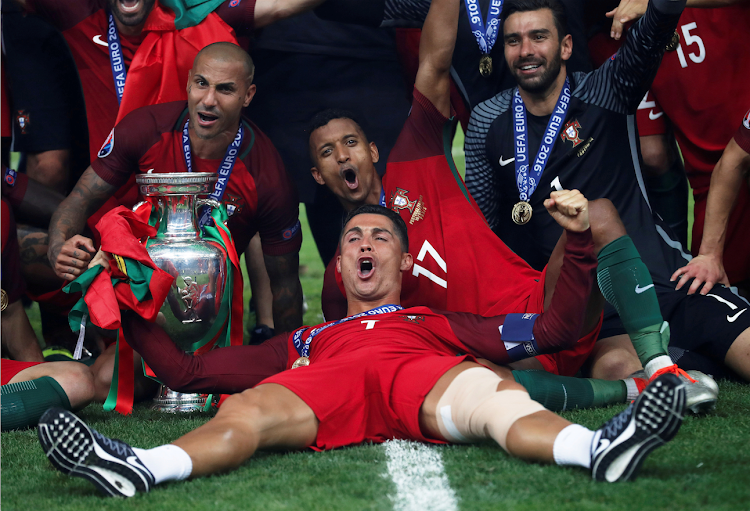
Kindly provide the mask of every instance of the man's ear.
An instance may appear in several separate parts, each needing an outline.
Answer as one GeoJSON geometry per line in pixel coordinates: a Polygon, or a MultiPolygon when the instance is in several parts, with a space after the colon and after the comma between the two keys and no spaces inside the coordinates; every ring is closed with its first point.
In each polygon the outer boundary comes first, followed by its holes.
{"type": "Polygon", "coordinates": [[[247,89],[243,104],[243,107],[248,107],[251,102],[256,92],[256,86],[255,84],[251,84],[247,89]]]}
{"type": "Polygon", "coordinates": [[[326,184],[324,179],[321,173],[318,168],[314,166],[314,167],[311,168],[311,173],[313,178],[317,183],[321,185],[325,185],[326,184]]]}
{"type": "Polygon", "coordinates": [[[572,55],[573,47],[573,43],[572,36],[569,34],[562,39],[561,44],[561,60],[565,61],[569,60],[572,55]]]}
{"type": "Polygon", "coordinates": [[[337,256],[336,267],[336,269],[339,274],[341,274],[341,255],[337,256]]]}
{"type": "Polygon", "coordinates": [[[379,151],[375,143],[376,142],[370,142],[369,147],[371,155],[371,159],[373,163],[377,163],[379,160],[379,151]]]}
{"type": "Polygon", "coordinates": [[[401,264],[400,269],[403,272],[407,271],[411,269],[413,265],[413,258],[411,254],[407,252],[402,254],[401,264]]]}

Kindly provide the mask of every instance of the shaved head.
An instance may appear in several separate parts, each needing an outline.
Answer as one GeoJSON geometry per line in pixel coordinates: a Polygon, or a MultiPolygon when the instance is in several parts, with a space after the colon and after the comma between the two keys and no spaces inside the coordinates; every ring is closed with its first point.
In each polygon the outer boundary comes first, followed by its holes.
{"type": "Polygon", "coordinates": [[[249,54],[241,48],[235,44],[227,42],[218,42],[205,46],[197,55],[193,64],[194,70],[201,59],[208,58],[225,62],[241,62],[244,67],[244,77],[248,86],[251,84],[254,76],[254,64],[249,54]]]}

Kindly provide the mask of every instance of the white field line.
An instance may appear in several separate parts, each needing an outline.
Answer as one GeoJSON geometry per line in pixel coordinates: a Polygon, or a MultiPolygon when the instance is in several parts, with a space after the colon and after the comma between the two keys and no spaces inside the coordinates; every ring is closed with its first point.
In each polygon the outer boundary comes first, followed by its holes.
{"type": "Polygon", "coordinates": [[[440,511],[454,511],[458,509],[457,498],[450,486],[444,470],[441,453],[435,447],[416,442],[397,440],[392,440],[385,443],[388,472],[396,487],[396,494],[391,496],[395,511],[421,511],[425,510],[440,511]]]}

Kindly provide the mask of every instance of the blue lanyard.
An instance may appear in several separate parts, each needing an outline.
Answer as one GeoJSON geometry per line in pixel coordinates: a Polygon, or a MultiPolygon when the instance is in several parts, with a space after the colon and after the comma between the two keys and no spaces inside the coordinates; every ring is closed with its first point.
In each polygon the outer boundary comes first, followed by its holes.
{"type": "Polygon", "coordinates": [[[308,331],[307,327],[299,329],[293,334],[293,343],[300,357],[309,357],[310,348],[313,338],[324,330],[333,326],[365,316],[370,316],[380,314],[395,312],[403,309],[401,305],[386,304],[370,310],[362,312],[322,326],[312,329],[309,334],[303,345],[301,339],[304,332],[308,331]]]}
{"type": "Polygon", "coordinates": [[[15,186],[17,176],[17,172],[14,170],[8,167],[4,168],[4,175],[3,177],[5,182],[8,186],[13,187],[15,186]]]}
{"type": "Polygon", "coordinates": [[[556,138],[563,124],[570,100],[569,80],[566,78],[564,85],[552,114],[549,120],[531,171],[529,171],[528,141],[526,115],[526,108],[517,88],[513,96],[513,116],[515,147],[515,167],[516,179],[520,200],[528,202],[536,187],[549,159],[556,138]]]}
{"type": "Polygon", "coordinates": [[[486,25],[484,25],[483,18],[479,4],[479,0],[464,0],[471,29],[483,54],[489,54],[496,42],[499,31],[499,17],[502,10],[503,0],[491,0],[486,25]]]}
{"type": "Polygon", "coordinates": [[[110,62],[119,105],[122,99],[127,75],[127,71],[125,67],[124,57],[122,53],[122,48],[116,24],[112,13],[109,13],[108,24],[108,31],[107,38],[110,62]]]}
{"type": "Polygon", "coordinates": [[[381,207],[387,207],[386,204],[385,192],[384,189],[381,183],[381,191],[379,203],[381,207]]]}
{"type": "MultiPolygon", "coordinates": [[[[227,186],[241,146],[244,135],[244,130],[241,121],[236,136],[228,148],[218,170],[218,179],[210,198],[215,200],[221,202],[226,191],[227,186]]],[[[182,141],[183,154],[188,172],[193,171],[191,148],[189,134],[189,118],[187,118],[183,128],[182,141]]],[[[204,207],[199,222],[200,227],[207,225],[211,218],[210,212],[210,208],[204,207]]]]}

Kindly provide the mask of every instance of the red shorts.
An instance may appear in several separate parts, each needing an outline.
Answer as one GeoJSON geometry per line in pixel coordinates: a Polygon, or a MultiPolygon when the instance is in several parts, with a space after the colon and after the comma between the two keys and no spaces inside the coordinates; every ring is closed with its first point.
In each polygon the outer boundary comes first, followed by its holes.
{"type": "Polygon", "coordinates": [[[0,363],[0,376],[1,384],[6,385],[15,376],[21,371],[34,366],[45,362],[25,362],[6,359],[2,359],[0,363]]]}
{"type": "MultiPolygon", "coordinates": [[[[750,236],[748,236],[748,226],[750,226],[750,194],[747,183],[743,181],[735,206],[730,215],[727,227],[723,260],[725,270],[729,280],[733,284],[742,282],[750,278],[750,236]]],[[[702,191],[695,190],[694,195],[695,201],[693,230],[692,235],[692,254],[697,256],[704,229],[708,190],[702,191]]]]}
{"type": "Polygon", "coordinates": [[[405,351],[402,345],[396,348],[382,345],[377,349],[357,349],[299,368],[285,371],[264,380],[259,384],[276,383],[292,391],[311,408],[320,422],[313,450],[325,450],[369,441],[380,443],[390,439],[408,439],[425,442],[440,443],[446,442],[424,437],[419,425],[419,411],[426,396],[443,374],[465,360],[475,360],[470,355],[453,356],[418,347],[405,351]]]}
{"type": "MultiPolygon", "coordinates": [[[[600,331],[603,316],[600,315],[599,323],[593,331],[578,340],[574,347],[557,353],[541,355],[534,357],[542,364],[544,371],[564,376],[575,376],[591,353],[600,331]]],[[[542,313],[544,308],[545,290],[544,291],[547,269],[546,265],[541,274],[541,278],[535,279],[529,283],[530,293],[521,299],[513,306],[504,310],[491,310],[486,316],[503,314],[528,312],[533,313],[542,313]]]]}

